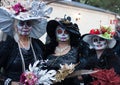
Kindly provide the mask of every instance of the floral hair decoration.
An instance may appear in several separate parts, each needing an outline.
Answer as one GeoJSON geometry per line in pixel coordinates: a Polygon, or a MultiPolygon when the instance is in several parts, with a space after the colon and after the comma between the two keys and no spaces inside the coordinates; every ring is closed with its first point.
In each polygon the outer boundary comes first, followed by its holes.
{"type": "Polygon", "coordinates": [[[115,32],[112,32],[112,28],[109,26],[110,27],[101,26],[100,29],[92,29],[90,30],[90,34],[94,35],[94,34],[106,39],[111,39],[114,35],[115,32]]]}
{"type": "Polygon", "coordinates": [[[15,15],[17,15],[21,12],[24,12],[28,10],[26,9],[19,3],[13,6],[12,7],[15,12],[15,15]]]}
{"type": "Polygon", "coordinates": [[[52,11],[52,7],[49,7],[46,1],[45,3],[43,0],[17,0],[11,1],[13,0],[8,1],[11,4],[6,4],[5,3],[6,0],[2,0],[1,3],[6,5],[0,6],[0,30],[7,34],[8,35],[12,36],[13,37],[15,33],[15,30],[13,29],[16,22],[17,21],[26,21],[30,20],[31,22],[31,26],[33,29],[32,28],[29,36],[33,38],[37,38],[37,39],[41,37],[44,33],[45,34],[46,31],[47,19],[51,13],[52,11]]]}
{"type": "Polygon", "coordinates": [[[25,1],[21,3],[19,2],[17,3],[11,7],[10,6],[10,10],[14,13],[13,14],[15,13],[15,15],[13,15],[13,17],[19,20],[23,20],[24,22],[24,20],[35,19],[47,18],[48,16],[52,11],[52,7],[48,7],[45,2],[37,0],[32,0],[32,2],[28,1],[25,1]]]}
{"type": "Polygon", "coordinates": [[[111,30],[113,29],[109,26],[109,27],[102,26],[98,29],[91,29],[89,33],[84,35],[82,39],[87,43],[89,44],[91,48],[93,47],[92,42],[92,38],[95,36],[97,36],[106,40],[107,40],[107,43],[109,48],[113,48],[116,44],[116,39],[115,41],[114,36],[115,32],[111,30]]]}

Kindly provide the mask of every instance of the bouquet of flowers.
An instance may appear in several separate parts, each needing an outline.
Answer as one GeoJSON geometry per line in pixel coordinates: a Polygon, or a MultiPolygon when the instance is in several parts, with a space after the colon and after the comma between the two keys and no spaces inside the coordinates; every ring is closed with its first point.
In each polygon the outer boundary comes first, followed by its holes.
{"type": "Polygon", "coordinates": [[[74,77],[77,76],[87,74],[91,74],[97,72],[98,70],[95,71],[91,70],[79,70],[75,71],[75,66],[79,64],[71,64],[73,63],[69,64],[70,65],[66,64],[62,65],[60,63],[60,67],[62,67],[58,70],[55,76],[56,79],[55,82],[60,82],[66,78],[74,77]]]}
{"type": "Polygon", "coordinates": [[[90,75],[94,78],[94,81],[90,83],[93,85],[120,85],[120,75],[116,74],[113,68],[108,70],[106,69],[101,69],[97,72],[90,75]]]}
{"type": "Polygon", "coordinates": [[[39,85],[40,84],[45,85],[49,85],[53,83],[54,80],[55,82],[56,77],[55,79],[56,71],[54,70],[48,70],[50,71],[46,70],[42,70],[42,65],[41,64],[44,62],[36,61],[33,65],[33,67],[30,63],[29,68],[28,70],[27,70],[23,73],[22,74],[20,77],[20,83],[24,85],[39,85]],[[37,65],[39,64],[40,62],[40,65],[37,65]]]}
{"type": "Polygon", "coordinates": [[[75,65],[73,64],[69,64],[71,65],[66,64],[62,65],[60,63],[60,67],[61,67],[57,72],[55,76],[56,80],[54,81],[59,82],[61,82],[63,80],[70,74],[74,71],[75,67],[75,65]]]}

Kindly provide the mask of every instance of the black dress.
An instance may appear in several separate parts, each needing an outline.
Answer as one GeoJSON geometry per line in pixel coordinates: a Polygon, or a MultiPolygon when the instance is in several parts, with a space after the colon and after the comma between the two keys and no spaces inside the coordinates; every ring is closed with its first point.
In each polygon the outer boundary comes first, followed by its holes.
{"type": "MultiPolygon", "coordinates": [[[[78,63],[78,48],[72,47],[70,51],[66,54],[61,56],[55,56],[51,54],[52,55],[47,56],[48,61],[47,64],[47,65],[49,69],[53,69],[58,70],[60,68],[60,64],[65,64],[65,63],[69,65],[69,64],[73,63],[71,64],[75,64],[78,63]]],[[[56,85],[75,85],[74,78],[66,78],[65,80],[59,83],[53,84],[56,85]]]]}
{"type": "MultiPolygon", "coordinates": [[[[88,57],[80,57],[80,62],[79,69],[95,69],[93,68],[107,69],[114,68],[116,73],[119,74],[120,74],[120,58],[116,55],[112,49],[105,49],[103,53],[99,59],[97,57],[96,51],[95,50],[91,50],[91,51],[88,57]]],[[[89,75],[83,75],[83,78],[85,85],[90,85],[88,84],[92,81],[92,77],[89,75]]]]}
{"type": "MultiPolygon", "coordinates": [[[[6,78],[11,78],[13,82],[14,81],[18,81],[19,83],[21,73],[23,72],[22,69],[22,63],[21,56],[20,54],[18,45],[16,41],[12,38],[8,36],[7,40],[3,42],[0,43],[0,68],[3,68],[4,70],[0,75],[0,80],[1,80],[0,82],[3,83],[6,78]]],[[[31,42],[33,46],[37,59],[43,59],[44,53],[43,54],[44,47],[43,43],[40,40],[36,39],[31,39],[31,42]]],[[[30,49],[26,50],[27,49],[22,49],[21,48],[24,59],[25,63],[25,68],[28,69],[28,66],[31,62],[31,64],[35,62],[33,55],[33,52],[31,47],[30,45],[30,49]]]]}

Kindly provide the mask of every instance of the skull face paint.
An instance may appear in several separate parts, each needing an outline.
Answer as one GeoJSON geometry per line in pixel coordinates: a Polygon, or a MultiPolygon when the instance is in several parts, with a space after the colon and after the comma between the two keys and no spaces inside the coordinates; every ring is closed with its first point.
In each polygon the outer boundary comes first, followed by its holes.
{"type": "Polygon", "coordinates": [[[22,35],[29,35],[32,27],[31,25],[31,21],[18,21],[17,26],[18,33],[22,35]]]}
{"type": "Polygon", "coordinates": [[[107,41],[104,39],[97,36],[94,36],[92,39],[92,43],[95,50],[101,50],[106,48],[107,46],[107,41]]]}
{"type": "Polygon", "coordinates": [[[68,41],[70,37],[69,36],[68,32],[64,29],[62,27],[58,26],[56,30],[56,37],[58,41],[63,41],[61,42],[68,41]]]}

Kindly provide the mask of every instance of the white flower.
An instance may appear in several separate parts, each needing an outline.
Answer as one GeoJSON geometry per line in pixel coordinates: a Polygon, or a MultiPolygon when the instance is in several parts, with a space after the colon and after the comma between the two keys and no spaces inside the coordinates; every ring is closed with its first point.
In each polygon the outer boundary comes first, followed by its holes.
{"type": "Polygon", "coordinates": [[[54,70],[46,71],[48,70],[41,70],[39,73],[40,79],[39,77],[38,82],[41,84],[48,85],[52,84],[53,79],[55,82],[55,77],[54,76],[56,75],[56,71],[54,70]]]}
{"type": "Polygon", "coordinates": [[[39,60],[37,61],[33,64],[33,67],[30,63],[29,68],[30,73],[31,72],[38,71],[39,69],[40,68],[36,66],[38,65],[40,61],[39,60]]]}
{"type": "MultiPolygon", "coordinates": [[[[26,72],[25,72],[26,75],[27,73],[31,73],[36,76],[37,79],[37,81],[35,82],[35,85],[43,84],[43,85],[50,85],[50,84],[53,84],[53,81],[55,81],[57,79],[55,78],[56,72],[55,70],[50,70],[49,71],[45,69],[45,70],[42,69],[42,66],[44,66],[44,65],[41,65],[47,62],[47,60],[46,61],[39,61],[39,60],[34,63],[33,66],[31,64],[29,65],[29,69],[28,70],[26,70],[26,72]]],[[[31,77],[32,78],[32,77],[31,77]]],[[[31,80],[32,80],[32,79],[31,80]]]]}
{"type": "Polygon", "coordinates": [[[69,64],[71,65],[66,64],[62,65],[60,63],[60,67],[62,68],[60,68],[55,76],[56,80],[56,82],[61,82],[63,80],[70,74],[74,71],[75,65],[73,64],[69,64]]]}
{"type": "Polygon", "coordinates": [[[30,63],[28,72],[32,72],[36,75],[38,79],[37,84],[49,85],[53,83],[53,81],[57,80],[56,79],[55,76],[57,72],[54,70],[48,70],[50,71],[46,70],[42,70],[42,68],[40,68],[44,65],[41,65],[45,63],[49,60],[42,61],[38,61],[40,60],[36,61],[33,65],[33,67],[30,63]],[[40,65],[37,64],[41,63],[40,64],[40,65]],[[37,65],[38,65],[38,66],[37,67],[37,65]]]}

